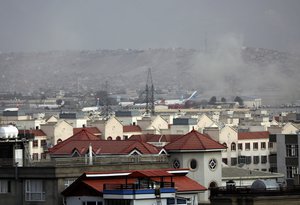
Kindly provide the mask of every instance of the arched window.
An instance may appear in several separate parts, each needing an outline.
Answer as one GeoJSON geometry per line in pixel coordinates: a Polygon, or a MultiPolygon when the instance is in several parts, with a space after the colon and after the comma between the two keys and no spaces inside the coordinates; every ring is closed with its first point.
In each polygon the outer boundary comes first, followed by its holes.
{"type": "Polygon", "coordinates": [[[112,140],[112,137],[110,136],[106,139],[108,140],[112,140]]]}
{"type": "Polygon", "coordinates": [[[227,145],[224,141],[223,145],[227,150],[227,145]]]}
{"type": "Polygon", "coordinates": [[[210,190],[212,188],[216,188],[217,187],[217,183],[213,181],[213,183],[212,181],[209,185],[210,190]]]}
{"type": "Polygon", "coordinates": [[[121,139],[120,135],[119,137],[118,135],[116,138],[117,141],[120,141],[121,139]]]}
{"type": "Polygon", "coordinates": [[[63,141],[62,140],[62,139],[59,138],[57,141],[57,144],[63,141]]]}
{"type": "Polygon", "coordinates": [[[233,141],[233,143],[231,143],[231,151],[236,151],[236,145],[233,141]]]}

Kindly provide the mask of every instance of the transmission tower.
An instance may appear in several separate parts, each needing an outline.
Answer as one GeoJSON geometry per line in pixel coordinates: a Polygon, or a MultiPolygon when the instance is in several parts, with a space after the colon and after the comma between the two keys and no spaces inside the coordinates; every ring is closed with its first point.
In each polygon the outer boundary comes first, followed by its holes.
{"type": "Polygon", "coordinates": [[[104,118],[108,118],[110,114],[111,109],[110,104],[109,94],[108,81],[105,81],[104,92],[105,92],[104,101],[104,105],[103,109],[102,114],[104,117],[104,118]]]}
{"type": "Polygon", "coordinates": [[[148,71],[146,87],[145,89],[146,97],[145,102],[146,100],[146,114],[150,114],[153,115],[155,114],[154,99],[154,87],[152,79],[151,68],[149,68],[148,71]]]}

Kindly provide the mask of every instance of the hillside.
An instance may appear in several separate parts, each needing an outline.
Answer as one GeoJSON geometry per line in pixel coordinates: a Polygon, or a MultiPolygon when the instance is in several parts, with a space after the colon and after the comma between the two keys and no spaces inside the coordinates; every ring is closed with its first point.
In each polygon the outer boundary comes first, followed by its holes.
{"type": "Polygon", "coordinates": [[[283,98],[299,98],[299,85],[298,80],[300,76],[299,68],[300,64],[299,56],[272,50],[252,48],[222,48],[206,53],[195,50],[183,49],[179,48],[175,49],[122,50],[71,51],[55,51],[39,53],[4,53],[0,54],[1,79],[0,83],[1,91],[29,92],[43,89],[88,90],[100,90],[106,80],[115,89],[119,88],[144,89],[148,67],[152,68],[152,74],[154,83],[157,88],[180,90],[197,90],[203,95],[268,95],[272,93],[283,98]]]}

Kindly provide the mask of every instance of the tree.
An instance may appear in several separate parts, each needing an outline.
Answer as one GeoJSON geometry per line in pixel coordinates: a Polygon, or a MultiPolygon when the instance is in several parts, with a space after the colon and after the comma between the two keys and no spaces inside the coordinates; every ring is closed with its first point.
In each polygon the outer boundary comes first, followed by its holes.
{"type": "Polygon", "coordinates": [[[209,104],[213,105],[216,104],[217,98],[216,100],[216,96],[212,96],[209,101],[209,104]]]}
{"type": "Polygon", "coordinates": [[[240,106],[244,105],[243,100],[241,97],[237,96],[236,96],[234,100],[234,102],[238,102],[240,106]]]}
{"type": "Polygon", "coordinates": [[[226,103],[226,98],[222,97],[221,100],[221,102],[226,103]]]}

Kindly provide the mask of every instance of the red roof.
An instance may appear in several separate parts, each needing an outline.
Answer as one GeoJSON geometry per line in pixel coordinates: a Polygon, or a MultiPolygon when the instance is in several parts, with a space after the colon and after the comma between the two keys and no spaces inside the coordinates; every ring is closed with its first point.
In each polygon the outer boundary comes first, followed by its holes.
{"type": "Polygon", "coordinates": [[[171,142],[175,141],[179,138],[183,136],[181,135],[166,135],[150,134],[146,134],[142,135],[133,135],[128,139],[131,140],[146,142],[171,142]]]}
{"type": "Polygon", "coordinates": [[[60,149],[66,146],[68,146],[68,144],[74,141],[80,141],[84,140],[91,141],[99,141],[100,139],[100,138],[89,132],[87,129],[83,128],[78,132],[74,134],[74,135],[63,141],[59,143],[53,147],[49,149],[50,154],[51,153],[53,153],[57,150],[61,150],[60,149]]]}
{"type": "Polygon", "coordinates": [[[27,134],[34,134],[34,136],[38,136],[36,137],[41,136],[46,136],[46,134],[40,129],[36,130],[38,129],[34,129],[30,130],[19,130],[19,133],[22,134],[22,133],[27,134]]]}
{"type": "Polygon", "coordinates": [[[137,125],[127,125],[123,126],[123,132],[141,132],[141,128],[137,125]]]}
{"type": "Polygon", "coordinates": [[[75,134],[79,132],[83,129],[84,129],[89,132],[95,135],[97,135],[101,134],[101,131],[96,127],[85,127],[83,128],[73,128],[73,134],[75,134]]]}
{"type": "Polygon", "coordinates": [[[164,147],[167,151],[172,150],[202,150],[219,149],[223,149],[225,148],[223,145],[209,137],[208,135],[204,135],[194,130],[192,130],[192,131],[181,137],[175,141],[170,143],[164,147]]]}
{"type": "Polygon", "coordinates": [[[61,145],[63,142],[55,146],[50,150],[50,154],[55,155],[69,155],[73,154],[74,150],[77,150],[80,154],[84,154],[88,152],[89,148],[90,143],[91,144],[93,152],[97,154],[112,154],[116,155],[125,154],[130,154],[133,150],[137,150],[143,154],[158,154],[159,150],[154,146],[146,143],[135,141],[117,141],[97,140],[72,140],[65,143],[61,145]]]}
{"type": "Polygon", "coordinates": [[[155,170],[139,170],[131,171],[133,170],[121,171],[99,172],[85,173],[80,177],[70,186],[65,190],[61,193],[65,196],[72,196],[78,194],[78,190],[82,190],[85,188],[81,185],[85,185],[93,189],[101,195],[103,191],[104,184],[125,184],[126,182],[129,184],[135,183],[138,178],[142,178],[146,177],[154,181],[160,182],[162,180],[165,182],[171,182],[171,181],[175,183],[175,187],[178,192],[201,191],[208,190],[204,186],[186,176],[187,172],[183,175],[182,173],[178,174],[175,173],[171,174],[165,169],[159,169],[155,170]],[[97,174],[101,175],[103,173],[107,175],[88,177],[88,174],[97,174]],[[128,175],[120,175],[123,173],[128,173],[128,175]],[[110,174],[117,174],[115,175],[109,175],[110,174]]]}
{"type": "Polygon", "coordinates": [[[271,134],[267,131],[263,131],[261,132],[242,132],[238,133],[238,138],[239,140],[252,139],[267,139],[269,138],[269,134],[271,134]]]}

